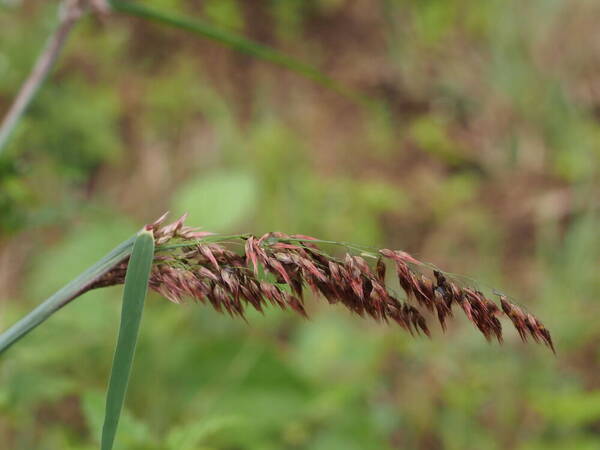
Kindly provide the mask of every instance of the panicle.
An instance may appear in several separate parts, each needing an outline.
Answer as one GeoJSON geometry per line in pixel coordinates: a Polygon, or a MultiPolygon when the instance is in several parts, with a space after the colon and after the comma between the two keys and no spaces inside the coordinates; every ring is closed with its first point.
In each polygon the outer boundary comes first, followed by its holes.
{"type": "MultiPolygon", "coordinates": [[[[243,254],[239,254],[218,243],[202,242],[202,238],[213,234],[184,225],[186,214],[169,225],[163,225],[166,214],[145,228],[153,232],[158,247],[174,238],[187,242],[176,251],[156,254],[149,286],[174,303],[180,303],[187,298],[209,304],[217,311],[244,318],[246,308],[250,306],[262,313],[268,304],[294,311],[307,318],[304,302],[304,291],[307,287],[317,296],[332,304],[339,303],[355,314],[387,323],[391,320],[412,334],[430,335],[426,316],[434,313],[443,330],[447,330],[447,319],[453,317],[455,305],[488,341],[494,339],[502,343],[503,331],[499,317],[507,316],[524,342],[529,337],[555,350],[550,333],[536,317],[512,303],[505,296],[500,295],[500,307],[481,292],[471,287],[461,286],[437,270],[433,270],[433,279],[420,272],[426,265],[406,252],[381,248],[373,268],[363,257],[346,253],[343,258],[335,258],[325,253],[316,245],[317,239],[309,236],[268,233],[262,236],[240,236],[245,242],[243,254]],[[399,285],[407,298],[402,300],[386,285],[387,261],[394,266],[399,285]]],[[[127,266],[124,260],[90,287],[93,288],[123,283],[127,266]]]]}

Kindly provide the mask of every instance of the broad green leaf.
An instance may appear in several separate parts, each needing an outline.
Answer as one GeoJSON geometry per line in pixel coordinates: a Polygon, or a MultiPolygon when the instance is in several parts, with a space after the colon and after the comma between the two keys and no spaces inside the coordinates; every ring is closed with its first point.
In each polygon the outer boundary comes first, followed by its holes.
{"type": "Polygon", "coordinates": [[[101,450],[112,450],[120,415],[128,385],[143,309],[154,253],[154,240],[151,232],[144,230],[138,234],[136,239],[126,273],[120,327],[107,394],[105,418],[102,433],[101,450]]]}

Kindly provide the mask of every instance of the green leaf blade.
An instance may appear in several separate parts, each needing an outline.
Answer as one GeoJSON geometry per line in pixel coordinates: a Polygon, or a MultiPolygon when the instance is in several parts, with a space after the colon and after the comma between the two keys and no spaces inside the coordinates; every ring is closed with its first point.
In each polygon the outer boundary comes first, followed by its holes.
{"type": "Polygon", "coordinates": [[[39,305],[32,311],[0,335],[0,355],[59,310],[68,304],[73,300],[88,290],[90,285],[112,269],[117,264],[122,261],[130,255],[137,236],[133,236],[119,245],[112,250],[112,251],[48,298],[39,305]]]}
{"type": "Polygon", "coordinates": [[[120,415],[123,406],[134,356],[137,340],[154,254],[154,240],[151,232],[143,230],[138,235],[136,239],[126,273],[120,327],[107,394],[105,417],[102,433],[101,450],[111,450],[113,446],[120,415]]]}

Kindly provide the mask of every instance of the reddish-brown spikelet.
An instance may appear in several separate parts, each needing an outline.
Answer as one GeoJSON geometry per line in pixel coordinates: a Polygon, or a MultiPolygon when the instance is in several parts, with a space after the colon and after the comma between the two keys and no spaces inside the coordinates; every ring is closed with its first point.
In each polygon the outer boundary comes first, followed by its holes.
{"type": "MultiPolygon", "coordinates": [[[[446,320],[453,315],[453,305],[457,304],[465,315],[488,340],[494,338],[501,342],[503,338],[499,316],[506,315],[511,321],[524,342],[529,336],[536,342],[542,342],[554,351],[554,346],[549,332],[537,318],[509,301],[505,296],[500,296],[501,309],[480,291],[469,287],[461,287],[438,270],[433,271],[433,280],[418,270],[426,265],[405,252],[381,249],[373,269],[362,256],[347,254],[341,259],[329,256],[316,246],[317,239],[309,236],[268,233],[261,237],[245,236],[244,253],[240,255],[220,244],[198,241],[213,234],[184,226],[185,216],[163,227],[164,216],[145,228],[153,231],[158,249],[149,284],[151,288],[176,304],[188,297],[203,303],[209,302],[215,310],[244,318],[245,308],[249,305],[262,313],[267,303],[307,316],[303,301],[303,289],[308,286],[315,295],[324,297],[330,304],[340,303],[356,314],[387,322],[391,319],[410,333],[430,335],[426,318],[417,307],[436,313],[441,329],[446,330],[446,320]],[[386,285],[386,259],[394,264],[399,283],[406,294],[407,302],[400,301],[386,285]],[[274,278],[274,282],[258,278],[260,266],[274,278]],[[174,239],[179,245],[164,249],[159,247],[174,239]]],[[[108,273],[93,284],[89,289],[123,283],[127,266],[126,261],[116,266],[108,273]]]]}
{"type": "Polygon", "coordinates": [[[509,301],[504,295],[500,295],[501,306],[504,313],[512,322],[523,341],[526,342],[528,334],[537,342],[543,342],[555,352],[555,350],[551,336],[549,332],[541,322],[537,318],[530,314],[525,312],[519,307],[509,301]]]}

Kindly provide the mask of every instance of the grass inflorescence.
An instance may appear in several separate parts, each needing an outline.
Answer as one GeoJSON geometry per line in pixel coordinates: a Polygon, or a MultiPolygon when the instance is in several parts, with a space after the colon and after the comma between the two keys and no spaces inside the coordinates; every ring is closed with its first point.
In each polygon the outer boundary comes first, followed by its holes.
{"type": "MultiPolygon", "coordinates": [[[[380,322],[394,322],[412,334],[430,334],[426,312],[435,314],[444,331],[448,320],[454,316],[455,309],[460,310],[488,340],[503,341],[503,330],[499,317],[507,315],[523,340],[532,339],[554,349],[550,333],[536,317],[510,301],[506,296],[500,294],[500,306],[475,287],[461,285],[451,276],[420,261],[404,251],[385,249],[361,253],[359,247],[353,246],[354,252],[349,251],[347,244],[320,240],[306,235],[288,235],[276,231],[259,237],[249,234],[221,236],[191,228],[184,224],[185,216],[168,225],[163,225],[164,216],[146,228],[154,233],[157,249],[148,287],[175,303],[181,303],[187,298],[209,304],[217,311],[244,318],[248,305],[261,312],[269,305],[292,310],[306,317],[304,294],[307,287],[318,297],[324,298],[331,304],[339,303],[360,316],[369,316],[380,322]],[[342,258],[330,256],[317,243],[339,244],[348,250],[342,258]],[[401,298],[388,285],[388,267],[392,267],[405,295],[401,298]],[[426,276],[425,271],[431,271],[433,276],[426,276]],[[373,259],[375,263],[369,264],[366,259],[373,259]]],[[[123,283],[128,261],[123,261],[89,288],[95,288],[123,283]]]]}

